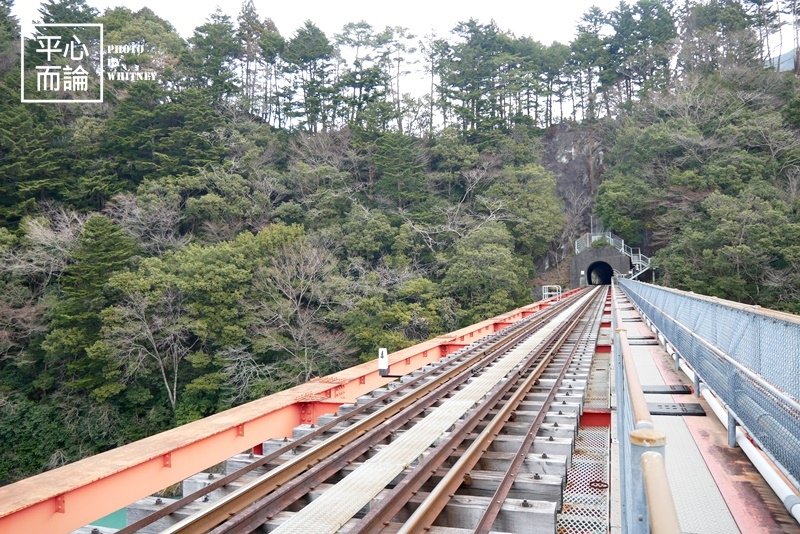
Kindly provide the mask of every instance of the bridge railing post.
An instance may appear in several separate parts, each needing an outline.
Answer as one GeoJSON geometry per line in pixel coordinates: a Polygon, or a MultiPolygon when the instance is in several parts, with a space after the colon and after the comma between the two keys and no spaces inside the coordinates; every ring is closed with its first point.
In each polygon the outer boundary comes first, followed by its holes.
{"type": "MultiPolygon", "coordinates": [[[[643,451],[639,458],[638,464],[641,471],[647,505],[649,530],[653,534],[680,534],[681,532],[676,509],[666,474],[665,462],[663,449],[665,445],[659,445],[643,451]]],[[[658,435],[652,437],[658,440],[658,435]]]]}
{"type": "MultiPolygon", "coordinates": [[[[632,491],[633,524],[629,526],[632,532],[647,534],[649,530],[651,512],[648,507],[649,501],[643,459],[648,455],[657,454],[663,458],[665,454],[666,435],[662,432],[653,428],[638,428],[631,431],[628,435],[631,451],[629,467],[631,471],[632,491]]],[[[671,498],[671,494],[667,485],[666,492],[671,498]]],[[[662,506],[663,502],[655,505],[662,506]]],[[[652,466],[648,470],[653,471],[652,466]]]]}
{"type": "Polygon", "coordinates": [[[619,445],[620,508],[623,531],[628,531],[630,526],[633,522],[634,506],[631,470],[626,467],[631,465],[630,454],[631,450],[630,443],[627,437],[633,427],[633,417],[628,400],[628,394],[624,378],[624,370],[621,352],[617,316],[618,312],[615,304],[612,300],[612,326],[614,330],[612,348],[615,382],[617,441],[619,445]]]}

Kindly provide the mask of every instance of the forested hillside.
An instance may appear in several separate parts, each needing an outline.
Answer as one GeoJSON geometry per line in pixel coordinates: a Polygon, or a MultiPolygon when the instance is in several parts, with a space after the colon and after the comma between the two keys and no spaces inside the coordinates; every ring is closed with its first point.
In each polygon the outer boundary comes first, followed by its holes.
{"type": "Polygon", "coordinates": [[[217,11],[186,40],[149,9],[112,8],[100,13],[84,0],[47,0],[40,11],[43,22],[102,22],[107,43],[148,42],[148,52],[130,60],[160,72],[158,81],[106,82],[104,104],[21,104],[18,28],[9,0],[0,0],[0,436],[0,481],[10,481],[142,437],[374,357],[378,346],[395,350],[531,301],[531,288],[546,269],[564,265],[574,237],[587,228],[590,212],[600,215],[607,227],[656,254],[661,279],[671,285],[799,312],[800,281],[800,105],[795,74],[766,71],[779,22],[797,29],[797,5],[788,1],[624,2],[608,13],[594,8],[584,15],[572,43],[543,45],[533,37],[512,35],[492,23],[464,20],[448,35],[422,38],[402,28],[375,28],[357,21],[328,36],[311,21],[289,36],[246,0],[236,21],[217,11]],[[423,71],[429,81],[425,94],[410,93],[409,70],[423,71]]]}

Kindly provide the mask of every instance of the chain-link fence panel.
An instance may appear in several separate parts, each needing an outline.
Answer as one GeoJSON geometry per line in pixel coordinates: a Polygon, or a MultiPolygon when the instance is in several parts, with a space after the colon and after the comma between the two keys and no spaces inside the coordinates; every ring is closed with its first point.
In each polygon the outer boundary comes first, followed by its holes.
{"type": "Polygon", "coordinates": [[[697,373],[702,381],[726,404],[737,420],[796,484],[800,478],[800,362],[800,318],[767,310],[634,281],[621,279],[618,283],[632,301],[697,373]]]}

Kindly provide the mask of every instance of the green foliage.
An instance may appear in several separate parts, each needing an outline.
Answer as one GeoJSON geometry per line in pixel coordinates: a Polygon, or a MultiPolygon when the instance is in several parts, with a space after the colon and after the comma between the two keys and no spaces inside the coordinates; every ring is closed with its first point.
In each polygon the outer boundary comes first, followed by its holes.
{"type": "Polygon", "coordinates": [[[4,74],[15,62],[16,51],[14,49],[14,41],[18,38],[19,32],[19,27],[18,20],[11,15],[13,4],[13,0],[2,0],[0,3],[0,75],[4,74]]]}
{"type": "Polygon", "coordinates": [[[740,2],[623,2],[607,12],[593,7],[583,16],[573,42],[545,44],[475,20],[459,22],[450,34],[421,42],[429,93],[405,95],[416,39],[403,28],[376,29],[364,22],[349,24],[331,38],[310,20],[288,38],[248,0],[235,21],[217,11],[184,42],[172,25],[147,9],[110,8],[100,15],[83,0],[49,0],[40,9],[44,22],[102,21],[108,43],[147,42],[153,49],[121,61],[160,72],[158,82],[108,82],[103,107],[19,104],[18,26],[7,0],[0,0],[0,207],[0,427],[7,445],[0,457],[0,479],[14,479],[186,422],[374,357],[378,346],[395,350],[529,302],[531,278],[553,262],[562,263],[591,206],[608,227],[654,256],[666,284],[795,311],[800,301],[800,193],[800,104],[795,77],[764,71],[759,38],[776,19],[770,7],[755,19],[740,2]],[[591,157],[578,134],[574,145],[542,151],[559,122],[582,134],[581,120],[590,124],[591,157]],[[539,162],[560,166],[571,149],[570,180],[560,183],[539,162]]]}
{"type": "Polygon", "coordinates": [[[63,463],[80,459],[84,448],[107,447],[117,445],[116,438],[101,427],[108,424],[110,413],[99,410],[86,400],[79,397],[63,397],[52,403],[43,403],[29,400],[18,394],[4,399],[4,405],[0,413],[0,426],[3,430],[4,441],[6,445],[0,453],[0,481],[7,482],[24,477],[33,472],[38,472],[59,466],[63,463]]]}
{"type": "Polygon", "coordinates": [[[453,329],[456,325],[456,304],[452,298],[440,296],[436,284],[427,278],[414,278],[400,285],[393,296],[371,296],[360,301],[356,307],[348,312],[344,319],[345,330],[359,349],[364,361],[375,359],[377,347],[386,347],[390,351],[397,350],[453,329]]]}
{"type": "Polygon", "coordinates": [[[525,282],[525,270],[522,260],[513,253],[513,237],[504,226],[497,224],[487,224],[456,243],[454,257],[449,261],[442,283],[442,288],[454,297],[465,310],[462,317],[466,323],[473,323],[512,308],[521,303],[529,296],[525,282]]]}
{"type": "Polygon", "coordinates": [[[38,11],[41,16],[41,21],[48,24],[55,23],[81,23],[94,22],[95,18],[98,14],[97,10],[89,5],[85,0],[47,0],[44,4],[39,7],[38,11]]]}
{"type": "Polygon", "coordinates": [[[116,272],[127,268],[135,251],[135,243],[118,227],[103,215],[94,215],[87,220],[74,252],[60,279],[60,296],[52,306],[50,314],[50,330],[42,344],[45,354],[45,374],[59,373],[58,378],[67,380],[68,387],[87,392],[104,387],[109,380],[116,380],[116,375],[104,358],[97,358],[86,350],[99,339],[101,323],[100,313],[114,301],[107,287],[108,280],[116,272]]]}
{"type": "Polygon", "coordinates": [[[800,128],[800,94],[791,99],[784,107],[781,111],[787,124],[795,128],[800,128]]]}
{"type": "Polygon", "coordinates": [[[294,37],[286,43],[283,49],[283,57],[289,66],[290,71],[294,76],[294,87],[300,90],[303,96],[302,103],[298,102],[290,113],[290,116],[303,117],[302,123],[311,131],[316,131],[320,128],[326,129],[332,117],[329,116],[327,84],[331,57],[333,53],[333,49],[326,35],[314,24],[309,20],[299,29],[294,37]]]}
{"type": "Polygon", "coordinates": [[[56,112],[49,106],[24,104],[19,102],[19,70],[5,75],[0,87],[0,97],[5,103],[0,110],[0,177],[0,221],[6,224],[16,223],[24,214],[33,211],[38,200],[63,198],[70,182],[74,177],[68,166],[68,159],[64,139],[67,131],[60,123],[56,112]]]}
{"type": "Polygon", "coordinates": [[[103,338],[91,348],[94,355],[114,360],[120,372],[155,400],[171,408],[178,423],[211,414],[227,405],[223,372],[225,364],[218,356],[222,351],[247,344],[247,331],[253,319],[248,308],[243,305],[254,272],[268,264],[276,250],[301,236],[301,229],[275,225],[254,235],[246,231],[234,240],[208,246],[194,245],[143,261],[136,271],[122,273],[112,278],[110,284],[121,296],[119,303],[103,311],[103,338]]]}
{"type": "Polygon", "coordinates": [[[735,197],[715,192],[701,203],[702,217],[694,221],[667,246],[659,252],[656,258],[659,265],[665,268],[665,283],[700,293],[719,296],[744,302],[758,302],[771,301],[780,306],[790,305],[796,310],[796,303],[787,301],[786,290],[775,284],[775,279],[785,276],[793,280],[797,275],[792,266],[796,247],[786,245],[794,241],[800,226],[791,220],[785,203],[775,197],[779,193],[766,183],[761,182],[752,184],[735,197]]]}
{"type": "Polygon", "coordinates": [[[532,164],[512,170],[509,176],[503,176],[487,190],[486,196],[503,202],[512,218],[509,227],[515,241],[515,250],[523,259],[533,275],[533,267],[535,260],[545,256],[551,245],[561,233],[564,223],[563,207],[556,191],[556,182],[554,176],[538,165],[532,164]]]}
{"type": "Polygon", "coordinates": [[[152,55],[156,52],[160,54],[170,54],[173,58],[177,57],[184,47],[183,41],[177,33],[171,23],[159,17],[149,8],[143,8],[135,12],[125,7],[115,7],[106,10],[98,19],[104,26],[104,36],[106,41],[114,43],[132,43],[146,41],[151,48],[145,51],[144,57],[140,54],[136,56],[137,62],[144,60],[146,65],[153,59],[152,55]]]}
{"type": "Polygon", "coordinates": [[[119,105],[118,112],[108,121],[107,130],[101,151],[107,158],[107,171],[112,173],[130,189],[147,177],[153,177],[183,174],[193,172],[199,167],[221,162],[223,150],[210,136],[221,123],[221,117],[213,107],[209,93],[198,89],[190,89],[168,97],[166,92],[154,82],[142,82],[131,83],[129,97],[119,105]]]}
{"type": "Polygon", "coordinates": [[[238,87],[235,81],[235,71],[231,68],[233,61],[241,56],[242,52],[241,44],[236,38],[233,24],[230,18],[218,9],[209,18],[206,23],[196,28],[193,35],[189,40],[189,48],[183,56],[183,61],[186,71],[188,85],[201,88],[207,89],[213,101],[219,103],[238,91],[238,87]]]}
{"type": "Polygon", "coordinates": [[[349,256],[359,256],[374,263],[391,249],[396,231],[392,226],[387,216],[377,211],[364,212],[359,210],[352,210],[346,221],[342,224],[342,230],[344,234],[343,241],[344,248],[349,256]]]}
{"type": "Polygon", "coordinates": [[[685,20],[686,34],[681,43],[679,58],[688,70],[710,73],[718,69],[736,65],[743,66],[758,66],[760,44],[753,27],[753,22],[741,2],[724,1],[724,2],[697,3],[690,6],[685,20]]]}
{"type": "Polygon", "coordinates": [[[610,156],[611,166],[599,190],[596,207],[606,224],[633,246],[645,244],[658,253],[654,256],[665,284],[735,300],[794,310],[796,295],[791,286],[798,277],[792,237],[798,225],[796,177],[800,144],[792,125],[793,100],[787,100],[783,78],[771,73],[752,74],[744,71],[718,73],[687,85],[671,98],[644,102],[637,112],[619,126],[610,156]],[[758,91],[759,98],[741,101],[742,91],[758,91]]]}
{"type": "Polygon", "coordinates": [[[634,245],[642,244],[644,229],[643,220],[646,214],[647,202],[653,198],[653,188],[642,180],[630,175],[618,174],[604,180],[600,188],[597,201],[597,212],[603,219],[608,227],[611,228],[628,242],[634,245]]]}
{"type": "Polygon", "coordinates": [[[424,182],[422,154],[418,148],[416,140],[400,133],[388,132],[383,134],[377,139],[374,160],[379,177],[376,186],[376,192],[384,196],[396,198],[399,207],[404,207],[422,198],[424,194],[423,186],[424,182]]]}

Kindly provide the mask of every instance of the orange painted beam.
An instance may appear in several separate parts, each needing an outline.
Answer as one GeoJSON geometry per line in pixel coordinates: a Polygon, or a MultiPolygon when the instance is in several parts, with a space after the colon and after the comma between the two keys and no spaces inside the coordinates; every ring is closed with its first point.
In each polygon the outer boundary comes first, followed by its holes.
{"type": "MultiPolygon", "coordinates": [[[[0,488],[0,532],[70,532],[241,452],[246,451],[268,439],[290,436],[294,427],[304,422],[313,423],[322,414],[335,412],[341,404],[354,402],[357,398],[393,380],[379,375],[373,360],[208,417],[0,488]]],[[[541,301],[390,354],[391,373],[397,374],[409,373],[485,336],[522,319],[549,305],[550,301],[541,301]]]]}

